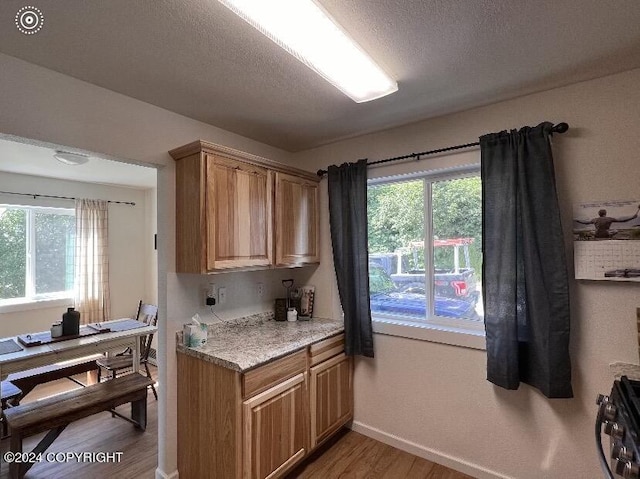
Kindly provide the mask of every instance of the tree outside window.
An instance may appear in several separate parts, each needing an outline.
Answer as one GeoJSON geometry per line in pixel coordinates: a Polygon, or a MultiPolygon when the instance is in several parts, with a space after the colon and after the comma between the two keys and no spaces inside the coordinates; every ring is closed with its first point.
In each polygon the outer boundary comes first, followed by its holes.
{"type": "Polygon", "coordinates": [[[27,207],[8,205],[0,205],[0,301],[23,298],[27,300],[43,298],[51,295],[66,296],[73,290],[74,270],[75,220],[73,209],[27,207]]]}

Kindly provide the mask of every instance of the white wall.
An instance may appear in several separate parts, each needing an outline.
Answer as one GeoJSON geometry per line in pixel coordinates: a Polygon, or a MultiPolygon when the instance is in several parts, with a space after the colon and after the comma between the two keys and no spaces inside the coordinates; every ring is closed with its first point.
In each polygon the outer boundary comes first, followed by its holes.
{"type": "MultiPolygon", "coordinates": [[[[148,302],[152,299],[147,294],[152,281],[157,282],[147,264],[139,260],[150,254],[152,248],[145,218],[149,200],[145,190],[126,188],[8,173],[3,172],[0,176],[0,190],[21,193],[33,193],[121,201],[135,202],[136,206],[109,204],[109,268],[112,318],[131,317],[135,314],[138,301],[142,299],[148,302]]],[[[60,320],[67,306],[73,306],[73,299],[66,304],[51,308],[37,309],[24,311],[0,313],[0,337],[43,330],[48,330],[52,322],[60,320]]],[[[36,204],[70,208],[75,205],[70,201],[41,198],[34,200],[30,198],[13,195],[0,195],[0,202],[29,205],[36,204]]]]}
{"type": "MultiPolygon", "coordinates": [[[[174,300],[169,309],[169,314],[177,317],[182,316],[189,318],[197,313],[201,318],[203,322],[216,322],[222,320],[228,320],[266,311],[273,311],[275,298],[286,298],[286,290],[282,285],[282,279],[294,279],[295,287],[310,284],[309,279],[315,270],[317,266],[306,266],[299,268],[266,270],[206,275],[171,273],[167,275],[167,286],[168,294],[174,300]],[[227,301],[224,305],[218,304],[212,308],[205,305],[205,292],[210,283],[214,283],[216,288],[226,287],[227,301]],[[258,282],[264,285],[262,297],[258,297],[258,282]],[[189,305],[187,309],[173,311],[172,307],[182,307],[189,305]]],[[[321,299],[323,292],[319,292],[321,299]]]]}
{"type": "MultiPolygon", "coordinates": [[[[480,477],[546,478],[602,478],[596,459],[593,432],[596,393],[608,393],[613,379],[608,364],[617,360],[638,363],[636,307],[640,306],[639,284],[571,281],[571,350],[575,399],[549,400],[525,384],[517,391],[501,390],[485,380],[485,351],[381,335],[374,336],[376,358],[358,360],[355,375],[355,428],[480,477]]],[[[474,141],[482,134],[547,121],[570,123],[569,132],[554,139],[556,174],[571,278],[573,271],[571,232],[572,204],[592,200],[640,198],[638,156],[640,137],[637,132],[640,121],[640,69],[619,74],[345,141],[297,154],[294,159],[312,170],[330,164],[365,157],[373,160],[474,141]]],[[[310,281],[336,298],[334,277],[329,260],[324,262],[310,281]]],[[[389,175],[418,166],[414,164],[370,170],[377,176],[389,175]]],[[[420,162],[420,168],[429,169],[449,160],[444,157],[420,162]]],[[[328,224],[325,216],[322,228],[323,251],[329,250],[328,224]]],[[[335,314],[337,304],[321,304],[319,314],[335,314]]]]}
{"type": "MultiPolygon", "coordinates": [[[[167,294],[167,273],[174,272],[175,254],[175,164],[167,152],[172,149],[198,139],[202,139],[282,162],[291,162],[291,155],[286,152],[113,92],[0,53],[0,112],[0,134],[10,135],[79,148],[126,162],[158,166],[158,302],[159,308],[158,355],[160,388],[159,409],[159,461],[157,477],[169,477],[177,471],[176,426],[176,372],[175,333],[200,304],[182,304],[180,297],[167,294]]],[[[186,280],[185,290],[189,287],[190,275],[176,275],[172,287],[186,280]]]]}
{"type": "Polygon", "coordinates": [[[157,198],[158,192],[157,188],[154,188],[145,190],[145,228],[149,235],[145,239],[145,268],[149,275],[149,280],[146,284],[145,295],[146,303],[158,305],[158,259],[157,250],[155,247],[154,237],[157,233],[157,198]]]}

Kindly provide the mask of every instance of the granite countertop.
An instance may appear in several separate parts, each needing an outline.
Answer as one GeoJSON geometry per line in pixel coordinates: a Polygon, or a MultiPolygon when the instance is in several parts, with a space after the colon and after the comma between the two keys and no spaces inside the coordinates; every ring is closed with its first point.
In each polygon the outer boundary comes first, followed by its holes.
{"type": "Polygon", "coordinates": [[[208,335],[207,344],[198,348],[187,347],[182,344],[181,332],[178,332],[177,351],[202,359],[239,372],[245,372],[258,366],[304,348],[309,345],[335,335],[344,331],[343,322],[331,319],[315,318],[308,321],[273,321],[273,314],[266,313],[208,325],[208,335]]]}

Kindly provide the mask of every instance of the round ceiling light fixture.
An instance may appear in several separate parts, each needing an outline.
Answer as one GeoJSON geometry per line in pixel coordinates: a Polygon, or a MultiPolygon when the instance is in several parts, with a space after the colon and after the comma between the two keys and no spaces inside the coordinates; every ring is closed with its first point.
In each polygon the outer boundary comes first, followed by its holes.
{"type": "Polygon", "coordinates": [[[65,164],[74,166],[84,164],[89,161],[89,156],[77,153],[61,151],[56,151],[54,155],[53,155],[55,159],[65,164]]]}

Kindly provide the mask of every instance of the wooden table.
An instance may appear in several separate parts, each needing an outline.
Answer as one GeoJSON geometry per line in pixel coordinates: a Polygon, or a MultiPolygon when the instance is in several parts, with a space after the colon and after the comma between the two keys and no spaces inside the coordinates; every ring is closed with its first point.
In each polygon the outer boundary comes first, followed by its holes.
{"type": "MultiPolygon", "coordinates": [[[[130,347],[133,352],[133,371],[138,373],[140,365],[140,337],[153,333],[157,330],[156,326],[144,326],[139,328],[118,332],[108,332],[36,346],[26,347],[18,342],[24,350],[0,355],[0,380],[4,380],[9,374],[25,370],[104,352],[114,349],[130,347]]],[[[121,320],[100,323],[106,326],[121,320]]],[[[17,337],[2,339],[13,339],[17,342],[17,337]]]]}

